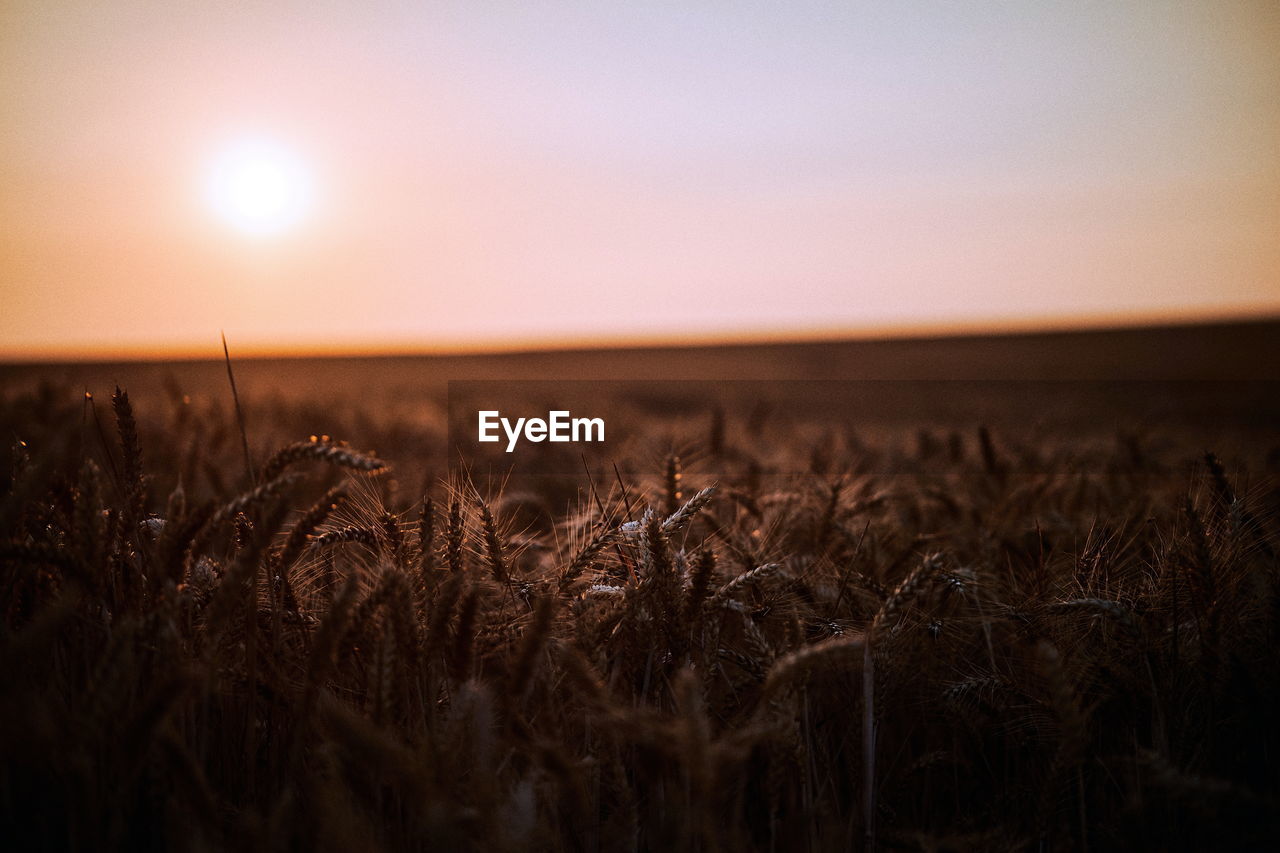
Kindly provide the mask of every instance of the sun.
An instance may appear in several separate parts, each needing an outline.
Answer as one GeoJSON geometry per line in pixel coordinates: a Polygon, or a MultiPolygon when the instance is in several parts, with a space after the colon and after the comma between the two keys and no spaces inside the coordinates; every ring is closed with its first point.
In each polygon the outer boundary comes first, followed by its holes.
{"type": "Polygon", "coordinates": [[[209,169],[206,191],[207,199],[214,212],[229,225],[250,236],[267,237],[279,235],[299,225],[311,211],[314,199],[313,175],[302,157],[288,147],[270,139],[254,137],[239,139],[227,145],[213,160],[209,169]]]}

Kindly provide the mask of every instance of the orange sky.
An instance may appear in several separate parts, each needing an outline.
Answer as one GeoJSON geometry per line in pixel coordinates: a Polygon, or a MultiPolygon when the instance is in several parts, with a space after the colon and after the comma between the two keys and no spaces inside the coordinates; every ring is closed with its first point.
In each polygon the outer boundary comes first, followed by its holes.
{"type": "Polygon", "coordinates": [[[155,353],[220,354],[219,329],[243,352],[480,348],[626,339],[714,339],[950,328],[1029,327],[1280,314],[1280,6],[1270,1],[1039,3],[538,4],[460,3],[231,5],[221,11],[123,1],[101,7],[10,0],[0,7],[0,358],[155,353]],[[206,199],[211,165],[231,140],[263,134],[295,152],[311,173],[316,195],[308,217],[275,237],[248,237],[218,218],[206,199]]]}

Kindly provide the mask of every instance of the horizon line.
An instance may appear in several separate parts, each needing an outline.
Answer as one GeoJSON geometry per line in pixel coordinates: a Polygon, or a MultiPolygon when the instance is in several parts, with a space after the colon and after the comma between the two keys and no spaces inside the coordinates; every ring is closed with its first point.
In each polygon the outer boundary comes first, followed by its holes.
{"type": "MultiPolygon", "coordinates": [[[[477,343],[461,339],[427,344],[419,340],[368,342],[353,339],[329,348],[307,344],[277,346],[248,343],[232,346],[234,358],[258,360],[325,358],[431,357],[436,358],[503,356],[565,352],[647,349],[688,349],[743,346],[784,346],[790,344],[882,343],[935,340],[1048,335],[1114,331],[1135,331],[1280,322],[1280,307],[1267,310],[1229,310],[1218,312],[1166,312],[1125,315],[1077,315],[1053,318],[1031,317],[994,321],[891,323],[860,326],[821,326],[804,329],[769,328],[684,334],[644,333],[566,337],[536,335],[477,343]]],[[[11,350],[0,345],[0,365],[189,361],[222,361],[223,351],[212,334],[209,348],[190,345],[90,345],[78,347],[45,346],[11,350]]]]}

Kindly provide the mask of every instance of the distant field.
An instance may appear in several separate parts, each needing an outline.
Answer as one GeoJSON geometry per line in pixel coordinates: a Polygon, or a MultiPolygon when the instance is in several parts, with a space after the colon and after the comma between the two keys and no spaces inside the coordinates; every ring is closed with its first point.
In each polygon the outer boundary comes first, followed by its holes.
{"type": "Polygon", "coordinates": [[[241,421],[221,362],[8,366],[0,369],[0,430],[13,447],[0,464],[0,832],[20,849],[921,850],[1264,850],[1279,844],[1280,568],[1280,323],[1245,325],[991,338],[417,358],[235,361],[241,421]],[[612,424],[605,449],[540,446],[514,457],[458,454],[473,405],[445,406],[448,380],[494,380],[503,405],[536,407],[571,389],[612,424]]]}
{"type": "MultiPolygon", "coordinates": [[[[1280,321],[1197,326],[981,337],[856,341],[674,348],[569,350],[478,356],[445,356],[242,360],[238,365],[247,387],[302,395],[343,388],[370,394],[432,392],[449,379],[908,379],[1280,379],[1280,321]]],[[[25,384],[35,378],[54,377],[101,388],[119,380],[143,393],[159,387],[166,375],[177,376],[192,392],[221,391],[225,382],[220,351],[212,340],[208,361],[50,365],[0,364],[0,387],[25,384]]]]}

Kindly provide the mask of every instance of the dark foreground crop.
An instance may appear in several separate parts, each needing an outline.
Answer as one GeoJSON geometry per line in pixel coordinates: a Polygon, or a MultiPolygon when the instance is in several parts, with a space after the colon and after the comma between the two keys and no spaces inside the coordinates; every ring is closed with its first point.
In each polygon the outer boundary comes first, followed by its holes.
{"type": "MultiPolygon", "coordinates": [[[[144,419],[122,393],[109,409],[52,390],[5,403],[4,432],[22,439],[4,473],[0,542],[3,637],[0,641],[0,832],[12,849],[375,850],[1248,850],[1276,844],[1280,799],[1280,574],[1277,567],[1275,472],[1256,443],[1225,459],[1170,450],[1165,436],[1028,447],[1016,423],[915,434],[888,476],[863,464],[882,447],[812,432],[802,420],[773,425],[721,417],[659,458],[620,457],[616,469],[496,485],[477,477],[397,479],[424,445],[413,424],[366,415],[350,423],[352,446],[307,435],[314,408],[247,408],[255,442],[285,448],[247,469],[235,417],[180,399],[144,419]]],[[[653,413],[636,431],[662,434],[669,425],[653,413]]]]}

